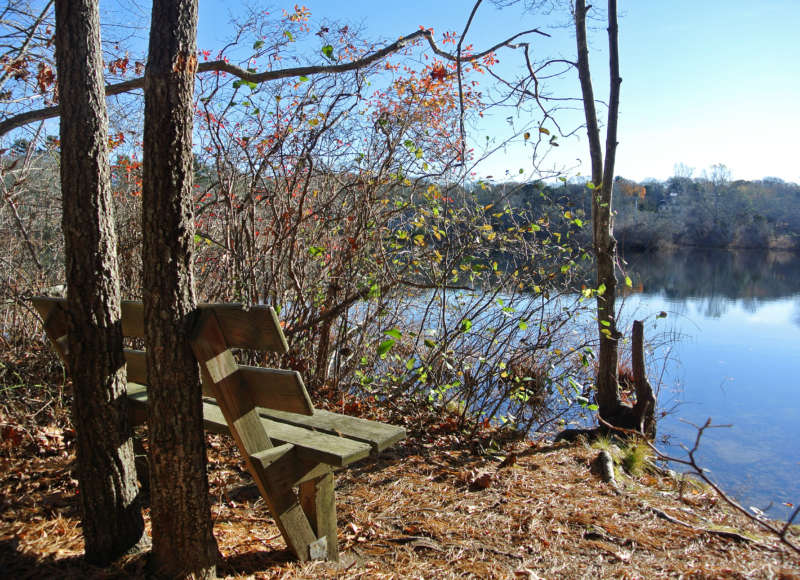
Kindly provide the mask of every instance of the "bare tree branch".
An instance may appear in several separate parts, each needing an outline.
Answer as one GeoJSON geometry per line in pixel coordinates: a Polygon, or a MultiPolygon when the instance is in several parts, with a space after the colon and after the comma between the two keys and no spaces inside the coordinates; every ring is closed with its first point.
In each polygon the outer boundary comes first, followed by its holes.
{"type": "MultiPolygon", "coordinates": [[[[438,47],[431,31],[427,30],[420,30],[402,37],[385,47],[354,61],[330,65],[313,65],[259,72],[248,71],[223,60],[199,63],[196,73],[225,72],[247,82],[259,83],[286,78],[324,74],[334,74],[358,70],[373,64],[421,39],[426,40],[435,54],[453,62],[472,62],[482,58],[504,46],[509,46],[517,38],[530,34],[550,35],[537,29],[531,29],[516,34],[479,53],[463,57],[449,53],[438,47]]],[[[0,137],[15,129],[31,123],[60,116],[60,107],[54,106],[18,114],[0,122],[0,137]]],[[[144,76],[107,86],[105,95],[110,96],[128,92],[144,87],[144,76]]]]}
{"type": "Polygon", "coordinates": [[[599,422],[609,429],[626,434],[639,436],[660,459],[692,468],[690,473],[699,478],[710,487],[725,502],[748,519],[779,539],[779,541],[795,553],[800,554],[800,545],[793,542],[788,535],[791,525],[800,513],[800,506],[797,506],[783,526],[779,527],[767,520],[754,515],[726,493],[719,485],[707,475],[707,470],[698,464],[696,457],[704,432],[708,429],[713,428],[727,427],[730,425],[713,425],[710,417],[700,428],[696,424],[697,433],[694,444],[691,449],[685,447],[688,459],[679,458],[667,454],[656,447],[644,434],[641,430],[628,429],[615,426],[607,422],[598,415],[599,422]]]}

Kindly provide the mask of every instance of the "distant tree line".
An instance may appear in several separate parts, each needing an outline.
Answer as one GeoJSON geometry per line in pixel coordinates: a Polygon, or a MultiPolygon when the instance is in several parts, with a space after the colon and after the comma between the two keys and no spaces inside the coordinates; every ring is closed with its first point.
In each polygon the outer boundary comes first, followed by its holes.
{"type": "MultiPolygon", "coordinates": [[[[747,249],[800,250],[800,185],[770,177],[754,181],[739,180],[729,181],[726,167],[719,165],[702,177],[674,176],[664,181],[647,180],[640,183],[620,177],[615,178],[614,227],[615,234],[621,249],[650,250],[689,247],[747,249]]],[[[553,218],[568,211],[566,224],[584,224],[576,231],[570,226],[570,234],[579,245],[587,245],[591,238],[590,221],[590,192],[584,181],[570,180],[559,184],[529,183],[479,184],[476,190],[480,200],[488,204],[499,200],[515,210],[531,211],[534,215],[553,218]]]]}

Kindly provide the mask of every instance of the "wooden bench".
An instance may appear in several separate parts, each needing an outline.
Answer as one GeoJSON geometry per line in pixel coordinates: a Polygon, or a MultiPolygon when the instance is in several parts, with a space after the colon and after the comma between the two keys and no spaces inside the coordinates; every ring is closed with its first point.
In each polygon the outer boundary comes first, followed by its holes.
{"type": "MultiPolygon", "coordinates": [[[[287,544],[300,560],[319,559],[338,560],[338,554],[333,471],[381,451],[405,437],[405,429],[395,426],[315,409],[298,372],[238,365],[230,349],[241,348],[287,353],[288,344],[272,307],[255,306],[248,309],[236,304],[203,304],[198,307],[198,318],[192,340],[193,351],[200,365],[204,399],[204,422],[208,430],[232,435],[287,544]]],[[[126,349],[128,384],[127,389],[132,425],[144,424],[147,414],[147,375],[144,351],[126,349]]],[[[66,346],[66,301],[61,298],[37,297],[32,300],[42,318],[48,336],[63,360],[66,346]]],[[[124,336],[141,338],[145,335],[142,302],[122,302],[122,327],[124,336]]]]}

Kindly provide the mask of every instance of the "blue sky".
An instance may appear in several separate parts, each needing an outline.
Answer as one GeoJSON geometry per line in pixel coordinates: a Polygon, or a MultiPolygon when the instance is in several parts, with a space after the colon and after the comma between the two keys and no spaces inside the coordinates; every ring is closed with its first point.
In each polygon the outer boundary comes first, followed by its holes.
{"type": "MultiPolygon", "coordinates": [[[[636,179],[669,177],[678,161],[695,168],[695,176],[714,163],[724,163],[731,169],[733,178],[754,179],[770,176],[800,182],[800,116],[795,107],[800,98],[800,2],[796,0],[765,0],[761,3],[741,0],[697,0],[642,1],[621,3],[620,33],[622,90],[617,174],[636,179]]],[[[336,3],[308,1],[313,23],[328,19],[362,27],[366,38],[390,40],[416,30],[419,26],[434,27],[437,33],[462,29],[473,3],[468,0],[381,2],[357,0],[336,3]]],[[[468,38],[478,50],[522,29],[549,26],[567,21],[565,13],[549,18],[523,12],[517,7],[498,10],[490,0],[486,0],[479,10],[468,38]]],[[[199,40],[200,48],[218,49],[230,33],[228,17],[241,9],[242,3],[234,1],[201,0],[199,40]]],[[[580,135],[566,140],[547,159],[548,164],[588,173],[586,144],[581,130],[580,135]]],[[[530,149],[512,145],[482,168],[481,174],[499,177],[508,169],[513,176],[520,169],[531,170],[530,149]]],[[[597,98],[607,94],[607,57],[605,32],[599,28],[593,32],[591,57],[597,98]]],[[[544,55],[574,59],[574,36],[570,29],[554,28],[552,39],[535,39],[536,47],[544,55]]],[[[505,114],[487,120],[475,130],[476,143],[489,134],[500,139],[511,132],[505,114]]],[[[552,88],[559,94],[575,96],[579,87],[574,73],[552,88]]],[[[514,54],[500,54],[502,72],[512,75],[519,59],[514,54]]],[[[575,126],[580,120],[579,112],[565,112],[561,116],[564,128],[575,126]]],[[[281,4],[275,4],[275,13],[280,13],[281,4]]]]}

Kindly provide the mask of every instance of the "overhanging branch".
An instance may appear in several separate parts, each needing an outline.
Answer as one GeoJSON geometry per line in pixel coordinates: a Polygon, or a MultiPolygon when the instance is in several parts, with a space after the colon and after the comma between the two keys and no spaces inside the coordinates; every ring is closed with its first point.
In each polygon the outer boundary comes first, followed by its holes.
{"type": "MultiPolygon", "coordinates": [[[[258,83],[287,78],[323,74],[337,74],[362,69],[381,60],[420,39],[426,40],[434,54],[453,62],[473,62],[490,54],[504,46],[508,46],[519,37],[531,34],[550,35],[537,29],[531,29],[516,34],[479,53],[466,56],[457,56],[442,50],[436,43],[432,32],[428,30],[420,30],[402,37],[385,47],[354,61],[328,65],[313,65],[259,72],[252,72],[222,60],[199,63],[196,73],[225,72],[247,82],[258,83]]],[[[13,116],[0,122],[0,138],[13,130],[33,122],[54,118],[60,115],[60,107],[56,106],[30,111],[13,116]]],[[[130,80],[106,86],[106,95],[111,96],[144,88],[144,76],[130,80]]]]}

